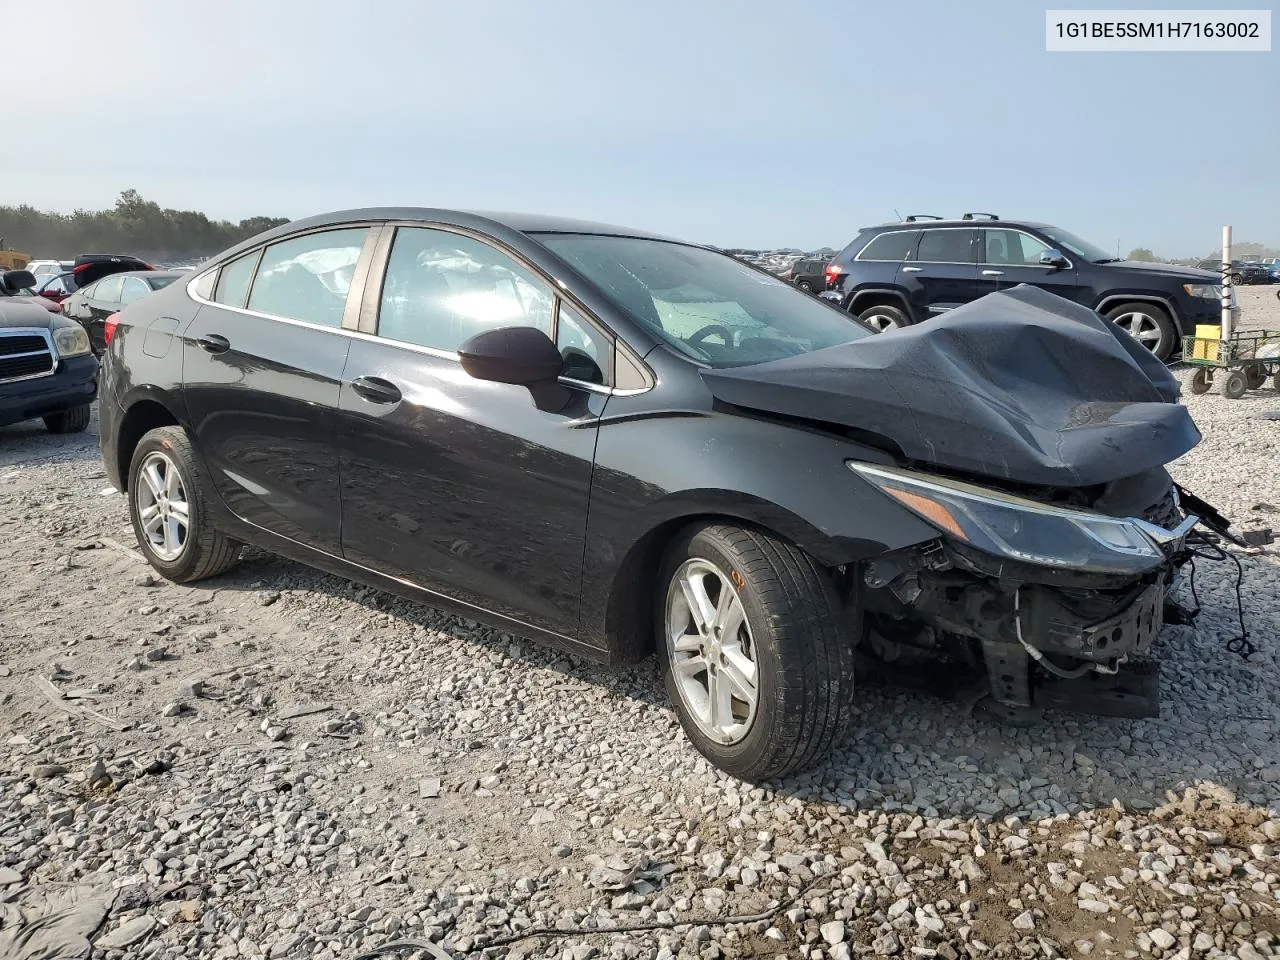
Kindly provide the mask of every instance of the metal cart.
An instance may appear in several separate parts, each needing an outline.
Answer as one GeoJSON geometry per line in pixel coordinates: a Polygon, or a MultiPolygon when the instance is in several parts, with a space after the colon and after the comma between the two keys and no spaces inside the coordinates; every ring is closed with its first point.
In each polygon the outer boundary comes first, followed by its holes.
{"type": "Polygon", "coordinates": [[[1216,337],[1187,336],[1183,338],[1182,360],[1195,369],[1188,389],[1194,394],[1204,394],[1214,388],[1217,377],[1224,377],[1220,390],[1228,399],[1239,399],[1249,390],[1263,387],[1268,377],[1273,377],[1273,387],[1280,391],[1280,331],[1264,330],[1248,330],[1230,333],[1227,339],[1221,340],[1216,337]]]}

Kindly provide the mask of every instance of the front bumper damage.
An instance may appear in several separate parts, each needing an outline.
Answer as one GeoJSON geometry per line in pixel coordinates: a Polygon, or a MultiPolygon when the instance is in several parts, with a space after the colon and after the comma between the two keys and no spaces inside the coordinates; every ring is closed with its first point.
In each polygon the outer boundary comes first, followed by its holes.
{"type": "Polygon", "coordinates": [[[1199,518],[1167,507],[1147,521],[1159,532],[1166,562],[1139,577],[1056,569],[994,557],[945,538],[874,559],[861,569],[866,628],[859,651],[885,673],[939,669],[954,687],[956,679],[967,678],[971,687],[984,690],[1009,715],[1050,707],[1094,714],[1139,718],[1159,715],[1159,662],[1148,656],[1165,622],[1165,610],[1188,555],[1185,540],[1199,518]]]}

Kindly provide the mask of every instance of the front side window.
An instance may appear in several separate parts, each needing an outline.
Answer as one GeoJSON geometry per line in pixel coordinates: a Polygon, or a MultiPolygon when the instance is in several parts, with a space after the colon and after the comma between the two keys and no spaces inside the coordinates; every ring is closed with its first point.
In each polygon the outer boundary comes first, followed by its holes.
{"type": "Polygon", "coordinates": [[[874,238],[859,254],[857,259],[865,261],[903,261],[909,257],[922,231],[916,230],[904,230],[884,233],[874,238]]]}
{"type": "Polygon", "coordinates": [[[120,303],[126,305],[146,295],[150,290],[147,284],[139,278],[133,277],[124,278],[121,290],[120,303]]]}
{"type": "Polygon", "coordinates": [[[685,356],[711,366],[728,367],[779,359],[861,339],[871,332],[850,320],[843,312],[725,254],[678,243],[643,238],[563,233],[536,234],[536,239],[574,267],[612,301],[653,334],[685,356]]]}
{"type": "Polygon", "coordinates": [[[1002,229],[990,229],[983,231],[985,237],[985,254],[983,262],[990,264],[1022,265],[1039,266],[1040,256],[1049,249],[1048,245],[1021,231],[1002,229]]]}
{"type": "Polygon", "coordinates": [[[238,258],[223,266],[219,272],[212,300],[233,307],[244,307],[260,251],[255,251],[238,258]]]}
{"type": "Polygon", "coordinates": [[[335,328],[340,327],[355,267],[369,232],[367,226],[313,233],[271,244],[264,249],[249,295],[247,309],[276,316],[335,328]]]}
{"type": "Polygon", "coordinates": [[[477,239],[435,228],[399,227],[392,246],[382,290],[378,324],[379,336],[447,352],[456,352],[460,345],[477,333],[502,327],[523,326],[536,327],[552,337],[554,296],[548,285],[512,257],[477,239]]]}
{"type": "Polygon", "coordinates": [[[924,230],[915,260],[922,262],[971,264],[975,262],[976,230],[951,228],[924,230]]]}
{"type": "Polygon", "coordinates": [[[92,293],[88,294],[92,299],[103,302],[114,303],[120,300],[123,278],[116,276],[112,276],[103,279],[94,285],[92,293]]]}

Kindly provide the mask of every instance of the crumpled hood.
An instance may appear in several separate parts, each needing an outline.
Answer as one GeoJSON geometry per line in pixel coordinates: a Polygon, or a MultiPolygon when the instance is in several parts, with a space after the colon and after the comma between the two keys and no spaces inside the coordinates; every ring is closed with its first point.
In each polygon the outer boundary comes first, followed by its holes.
{"type": "Polygon", "coordinates": [[[741,407],[846,426],[891,439],[906,457],[939,467],[1037,486],[1076,487],[1104,483],[1166,464],[1195,447],[1201,436],[1185,407],[1178,402],[1179,382],[1151,353],[1093,311],[1034,287],[1020,286],[1009,291],[991,294],[928,322],[803,355],[750,366],[702,371],[703,379],[718,400],[741,407]]]}

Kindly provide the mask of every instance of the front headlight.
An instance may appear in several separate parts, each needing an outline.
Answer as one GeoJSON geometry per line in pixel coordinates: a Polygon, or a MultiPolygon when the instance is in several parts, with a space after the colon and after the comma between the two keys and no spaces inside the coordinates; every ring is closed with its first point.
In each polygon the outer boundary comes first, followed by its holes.
{"type": "Polygon", "coordinates": [[[1222,286],[1209,284],[1184,284],[1183,288],[1187,295],[1194,298],[1220,300],[1222,296],[1222,286]]]}
{"type": "Polygon", "coordinates": [[[1091,512],[1051,506],[997,491],[930,475],[847,461],[850,469],[943,532],[983,552],[1028,563],[1073,570],[1138,574],[1159,566],[1166,559],[1156,540],[1143,529],[1160,530],[1140,520],[1114,518],[1091,512]]]}
{"type": "Polygon", "coordinates": [[[89,338],[83,328],[76,324],[69,326],[57,326],[52,331],[52,336],[58,357],[68,358],[91,353],[91,346],[89,338]]]}

